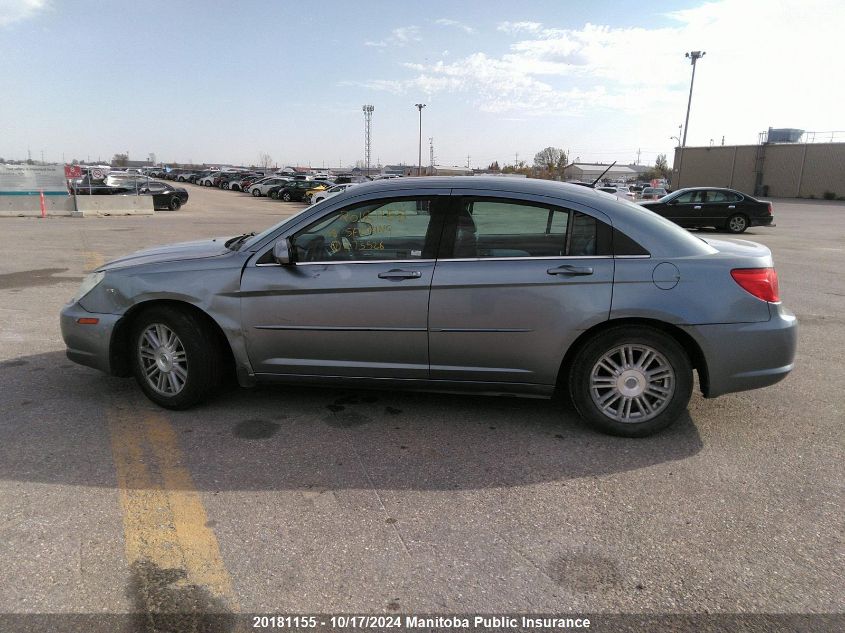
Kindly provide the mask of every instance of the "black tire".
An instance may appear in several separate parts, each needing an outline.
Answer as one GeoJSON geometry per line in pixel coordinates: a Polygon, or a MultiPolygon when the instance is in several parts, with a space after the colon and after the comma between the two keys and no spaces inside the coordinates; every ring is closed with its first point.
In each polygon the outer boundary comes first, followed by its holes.
{"type": "Polygon", "coordinates": [[[268,195],[271,199],[276,200],[278,200],[278,192],[276,191],[270,191],[270,192],[268,195]]]}
{"type": "MultiPolygon", "coordinates": [[[[693,382],[691,363],[685,351],[676,340],[664,332],[645,326],[618,326],[606,330],[584,344],[577,352],[570,366],[568,386],[573,405],[584,420],[596,429],[608,434],[627,437],[644,437],[659,432],[674,423],[686,407],[691,397],[693,382]],[[627,398],[619,392],[624,376],[630,372],[635,375],[638,370],[630,369],[617,375],[610,375],[599,362],[625,346],[630,346],[632,363],[635,367],[634,355],[649,350],[656,352],[655,358],[645,364],[646,369],[656,363],[657,370],[667,367],[671,368],[672,376],[655,382],[654,386],[668,394],[661,400],[649,400],[651,385],[645,385],[645,392],[627,398]],[[629,400],[627,421],[619,420],[619,411],[606,413],[593,398],[611,397],[608,406],[621,400],[616,409],[625,409],[625,400],[629,400]],[[639,412],[633,411],[636,399],[654,408],[654,414],[647,413],[647,408],[638,405],[639,412]],[[614,381],[614,386],[603,387],[600,382],[591,388],[591,379],[595,376],[597,381],[614,381]],[[613,399],[614,388],[619,395],[613,399]],[[644,417],[644,421],[637,421],[637,417],[644,417]]],[[[632,386],[634,390],[643,388],[642,384],[632,386]]],[[[630,376],[634,383],[638,380],[630,376]]]]}
{"type": "Polygon", "coordinates": [[[173,211],[179,210],[180,209],[182,205],[181,200],[177,197],[173,197],[170,201],[168,208],[173,211]]]}
{"type": "Polygon", "coordinates": [[[282,195],[281,199],[285,202],[290,202],[291,200],[291,194],[288,192],[284,192],[282,195]]]}
{"type": "Polygon", "coordinates": [[[252,195],[255,197],[261,197],[261,194],[260,189],[257,188],[257,187],[252,189],[252,195]]]}
{"type": "Polygon", "coordinates": [[[134,375],[141,389],[150,400],[163,407],[171,409],[186,409],[206,399],[218,389],[224,374],[224,356],[217,342],[217,335],[205,321],[188,312],[171,307],[160,306],[148,309],[139,315],[132,326],[130,341],[130,351],[134,375]],[[184,353],[186,370],[186,377],[180,390],[170,395],[158,391],[148,381],[145,374],[145,360],[141,354],[142,339],[148,329],[161,324],[177,336],[184,353]]]}
{"type": "Polygon", "coordinates": [[[726,222],[724,227],[729,233],[738,234],[742,233],[749,227],[749,221],[746,215],[740,214],[733,214],[726,222]]]}

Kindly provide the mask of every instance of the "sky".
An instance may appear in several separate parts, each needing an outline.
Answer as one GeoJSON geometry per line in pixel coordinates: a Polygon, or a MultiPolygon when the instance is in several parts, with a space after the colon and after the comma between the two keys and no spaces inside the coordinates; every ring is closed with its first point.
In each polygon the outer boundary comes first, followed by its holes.
{"type": "Polygon", "coordinates": [[[363,104],[373,104],[372,161],[415,164],[418,157],[419,115],[414,103],[426,103],[422,113],[422,164],[429,163],[429,138],[433,138],[436,164],[481,166],[527,161],[547,145],[566,149],[571,160],[652,164],[659,152],[671,158],[686,112],[692,66],[683,54],[698,49],[707,54],[697,63],[687,145],[752,144],[770,126],[820,131],[845,130],[845,56],[839,51],[845,31],[845,2],[838,0],[523,1],[323,2],[147,0],[136,3],[120,0],[0,0],[0,157],[54,161],[109,159],[121,151],[138,160],[153,152],[159,161],[252,164],[265,152],[279,165],[348,166],[364,158],[363,104]]]}

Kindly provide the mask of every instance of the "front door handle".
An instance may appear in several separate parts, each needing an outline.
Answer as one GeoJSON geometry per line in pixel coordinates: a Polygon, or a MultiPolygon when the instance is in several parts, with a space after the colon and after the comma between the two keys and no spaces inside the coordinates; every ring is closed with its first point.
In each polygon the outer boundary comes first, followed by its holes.
{"type": "Polygon", "coordinates": [[[593,267],[569,265],[563,265],[556,268],[550,268],[547,270],[547,274],[552,275],[561,275],[574,276],[593,275],[593,267]]]}
{"type": "Polygon", "coordinates": [[[382,279],[397,280],[421,278],[421,271],[411,270],[392,269],[378,274],[378,277],[382,279]]]}
{"type": "Polygon", "coordinates": [[[728,209],[735,209],[735,205],[730,205],[729,204],[728,209]]]}
{"type": "Polygon", "coordinates": [[[696,210],[700,210],[702,207],[699,205],[695,205],[697,206],[694,206],[695,211],[696,210]]]}

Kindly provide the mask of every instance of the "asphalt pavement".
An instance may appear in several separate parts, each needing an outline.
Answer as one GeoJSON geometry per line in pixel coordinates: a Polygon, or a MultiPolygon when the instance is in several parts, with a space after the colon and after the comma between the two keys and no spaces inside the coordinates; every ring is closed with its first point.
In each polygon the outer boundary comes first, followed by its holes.
{"type": "Polygon", "coordinates": [[[580,422],[566,402],[369,391],[268,387],[229,390],[204,406],[184,412],[163,411],[146,400],[131,379],[112,378],[66,360],[57,315],[86,272],[113,257],[156,244],[262,230],[303,206],[188,185],[191,199],[181,210],[142,217],[0,219],[0,565],[0,613],[142,613],[185,610],[242,613],[838,613],[845,602],[843,514],[845,396],[845,203],[775,200],[776,228],[751,228],[742,238],[766,243],[773,250],[783,301],[800,319],[797,367],[784,382],[766,389],[706,400],[696,393],[681,421],[660,435],[635,441],[596,434],[580,422]]]}

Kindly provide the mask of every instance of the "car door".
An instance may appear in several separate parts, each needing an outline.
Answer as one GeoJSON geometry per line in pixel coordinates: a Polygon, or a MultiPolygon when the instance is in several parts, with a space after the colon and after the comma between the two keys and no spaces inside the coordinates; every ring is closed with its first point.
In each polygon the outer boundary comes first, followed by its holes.
{"type": "Polygon", "coordinates": [[[734,214],[738,200],[738,196],[734,193],[717,190],[709,190],[704,210],[704,224],[708,226],[723,226],[728,217],[734,214]]]}
{"type": "Polygon", "coordinates": [[[294,263],[282,266],[272,262],[272,244],[245,269],[241,285],[242,324],[249,357],[255,372],[262,374],[298,374],[302,375],[421,379],[429,378],[427,319],[429,292],[443,220],[442,199],[448,200],[448,195],[383,198],[332,210],[289,234],[294,263]]]}
{"type": "Polygon", "coordinates": [[[610,227],[594,216],[580,210],[553,205],[546,202],[516,199],[501,193],[483,192],[454,198],[433,280],[429,308],[429,343],[432,379],[554,385],[565,349],[584,329],[609,317],[614,266],[610,251],[610,227]]]}
{"type": "Polygon", "coordinates": [[[703,191],[694,190],[682,193],[672,200],[665,204],[660,214],[681,226],[689,227],[696,226],[700,219],[703,207],[702,198],[703,191]]]}

